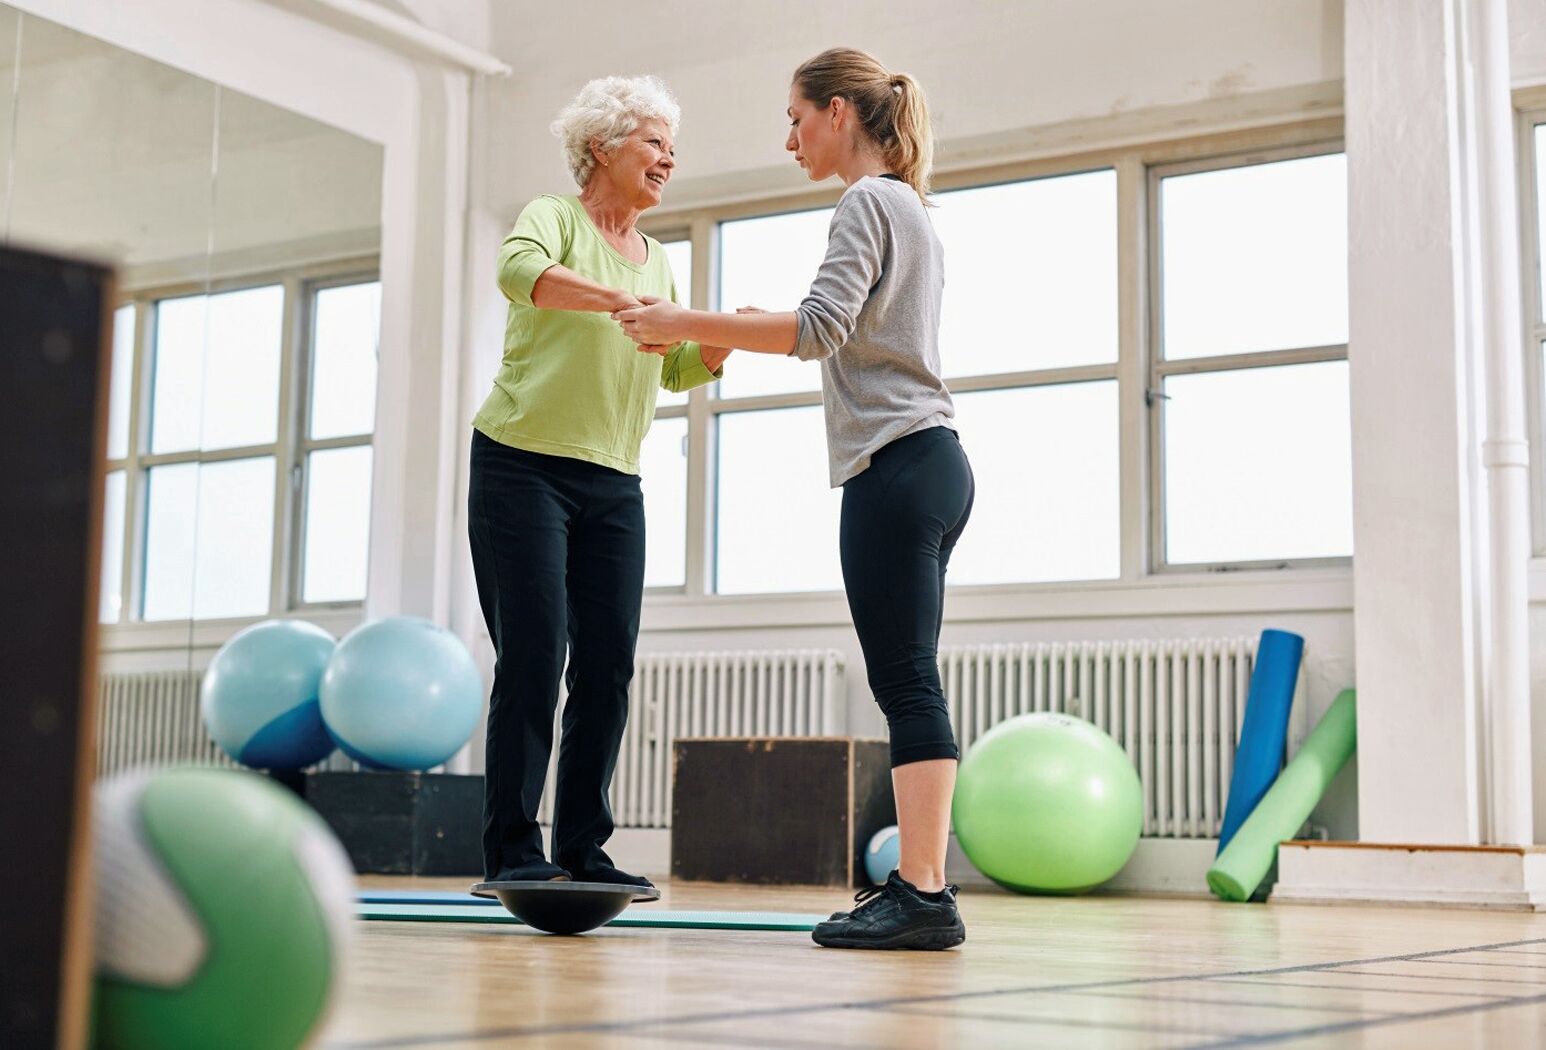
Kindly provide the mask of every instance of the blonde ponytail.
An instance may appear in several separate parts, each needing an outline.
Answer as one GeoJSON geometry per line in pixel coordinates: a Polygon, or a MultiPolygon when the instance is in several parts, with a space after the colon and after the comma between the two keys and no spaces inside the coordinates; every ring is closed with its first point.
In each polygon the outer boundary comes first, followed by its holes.
{"type": "Polygon", "coordinates": [[[913,188],[925,205],[933,206],[928,197],[932,170],[933,138],[927,104],[921,87],[909,74],[889,72],[874,56],[858,49],[834,47],[801,64],[792,78],[805,98],[824,109],[834,97],[843,97],[853,108],[864,133],[878,150],[889,170],[913,188]]]}

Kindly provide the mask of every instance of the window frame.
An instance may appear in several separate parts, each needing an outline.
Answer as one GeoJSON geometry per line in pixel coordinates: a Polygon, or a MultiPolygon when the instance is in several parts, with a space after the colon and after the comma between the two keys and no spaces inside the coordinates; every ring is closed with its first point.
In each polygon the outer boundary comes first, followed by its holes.
{"type": "MultiPolygon", "coordinates": [[[[1162,508],[1154,488],[1162,482],[1158,445],[1163,423],[1148,401],[1163,375],[1223,369],[1230,360],[1209,358],[1163,363],[1156,342],[1158,245],[1155,172],[1237,166],[1248,157],[1263,162],[1346,151],[1341,118],[1332,116],[1175,139],[1133,143],[1092,150],[1029,148],[1024,156],[989,165],[963,163],[937,171],[933,190],[944,192],[1111,168],[1117,178],[1118,354],[1116,363],[950,379],[952,393],[1115,378],[1119,401],[1120,575],[1114,579],[950,585],[966,618],[1058,615],[1048,601],[1054,597],[1072,613],[1075,608],[1150,608],[1158,590],[1192,582],[1229,580],[1218,601],[1233,608],[1241,587],[1277,586],[1289,608],[1341,608],[1349,606],[1350,558],[1299,559],[1213,565],[1163,564],[1162,508]],[[1117,590],[1129,597],[1108,599],[1117,590]]],[[[689,421],[687,584],[681,588],[652,588],[648,594],[659,624],[701,627],[744,623],[842,620],[841,591],[720,594],[715,590],[717,418],[727,412],[796,407],[821,403],[820,391],[720,399],[712,384],[692,390],[686,410],[689,421]]],[[[717,310],[720,223],[833,206],[842,187],[747,194],[731,187],[705,200],[645,216],[640,227],[663,241],[691,232],[694,266],[693,307],[717,310]]],[[[1251,366],[1346,358],[1346,348],[1316,348],[1249,355],[1251,366]]],[[[1199,593],[1182,604],[1203,610],[1216,604],[1199,593]]],[[[1253,606],[1268,599],[1245,599],[1253,606]]]]}
{"type": "Polygon", "coordinates": [[[1169,360],[1164,355],[1162,182],[1171,177],[1242,168],[1345,153],[1343,142],[1328,140],[1214,155],[1175,163],[1150,165],[1147,171],[1147,250],[1144,269],[1148,285],[1146,380],[1143,392],[1148,418],[1147,496],[1149,509],[1149,569],[1155,575],[1332,568],[1351,568],[1352,556],[1171,563],[1166,557],[1165,418],[1164,380],[1173,377],[1348,360],[1348,343],[1169,360]]]}
{"type": "Polygon", "coordinates": [[[205,281],[149,283],[121,289],[113,311],[128,305],[135,307],[126,455],[104,461],[104,474],[125,471],[120,619],[98,625],[106,639],[141,633],[189,632],[208,626],[218,631],[224,626],[299,613],[340,614],[345,623],[358,617],[365,600],[316,603],[301,602],[306,454],[321,449],[374,444],[374,433],[313,441],[308,438],[310,367],[313,353],[311,319],[315,293],[326,288],[381,280],[376,256],[361,257],[226,275],[205,281]],[[156,454],[149,452],[153,409],[155,330],[159,302],[191,296],[210,295],[278,285],[283,292],[276,429],[274,442],[213,451],[195,450],[156,454]],[[143,613],[147,560],[149,472],[156,467],[185,463],[214,463],[271,457],[276,461],[268,607],[261,613],[239,617],[145,620],[143,613]]]}

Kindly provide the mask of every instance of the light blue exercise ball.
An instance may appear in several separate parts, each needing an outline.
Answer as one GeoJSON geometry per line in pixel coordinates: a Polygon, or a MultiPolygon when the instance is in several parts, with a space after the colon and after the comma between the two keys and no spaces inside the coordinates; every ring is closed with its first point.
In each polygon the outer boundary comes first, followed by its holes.
{"type": "Polygon", "coordinates": [[[210,737],[235,761],[256,769],[297,770],[319,762],[333,752],[335,745],[324,726],[319,705],[319,687],[325,668],[337,644],[333,636],[319,627],[299,620],[272,620],[258,623],[238,632],[218,651],[205,672],[201,694],[201,714],[210,737]]]}
{"type": "Polygon", "coordinates": [[[865,869],[871,883],[877,885],[885,883],[891,871],[898,869],[900,862],[900,848],[899,827],[891,826],[874,833],[868,844],[864,857],[865,869]]]}
{"type": "Polygon", "coordinates": [[[345,753],[368,768],[421,771],[445,762],[465,744],[480,718],[484,688],[478,669],[463,643],[451,632],[425,619],[393,616],[361,626],[340,641],[322,677],[320,696],[322,717],[329,733],[345,753]]]}

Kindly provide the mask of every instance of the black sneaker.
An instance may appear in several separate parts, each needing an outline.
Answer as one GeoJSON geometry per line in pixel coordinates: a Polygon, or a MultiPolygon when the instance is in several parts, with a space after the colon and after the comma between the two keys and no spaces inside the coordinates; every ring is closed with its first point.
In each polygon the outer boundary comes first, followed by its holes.
{"type": "MultiPolygon", "coordinates": [[[[582,869],[570,868],[574,882],[586,882],[635,887],[642,891],[655,891],[657,887],[646,877],[631,874],[609,865],[582,869]]],[[[637,899],[647,900],[656,898],[651,896],[637,899]]]]}
{"type": "MultiPolygon", "coordinates": [[[[536,860],[525,864],[501,869],[495,876],[485,878],[485,882],[541,881],[570,881],[570,875],[567,870],[543,860],[536,860]]],[[[471,890],[472,895],[490,899],[498,899],[492,890],[471,890]]]]}
{"type": "Polygon", "coordinates": [[[856,895],[857,906],[849,913],[836,913],[836,917],[815,926],[812,939],[824,947],[881,949],[940,950],[956,947],[965,940],[965,929],[955,902],[957,887],[948,884],[939,895],[924,895],[893,870],[884,886],[867,888],[856,895]]]}

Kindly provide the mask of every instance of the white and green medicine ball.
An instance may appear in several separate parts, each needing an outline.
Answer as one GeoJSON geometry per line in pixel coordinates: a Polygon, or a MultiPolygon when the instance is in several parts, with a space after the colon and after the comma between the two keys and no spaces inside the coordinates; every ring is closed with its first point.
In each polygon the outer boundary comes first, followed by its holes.
{"type": "Polygon", "coordinates": [[[103,1048],[219,1047],[223,1050],[264,1050],[302,1046],[317,1034],[341,977],[354,891],[352,870],[344,851],[322,820],[290,792],[254,774],[214,769],[182,768],[122,776],[98,786],[94,814],[96,882],[94,1044],[103,1048]]]}

